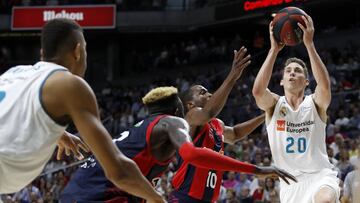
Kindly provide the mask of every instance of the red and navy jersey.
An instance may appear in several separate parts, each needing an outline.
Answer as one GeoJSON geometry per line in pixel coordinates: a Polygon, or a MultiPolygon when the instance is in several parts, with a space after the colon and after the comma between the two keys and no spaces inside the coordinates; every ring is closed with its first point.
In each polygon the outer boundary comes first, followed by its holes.
{"type": "MultiPolygon", "coordinates": [[[[121,200],[114,200],[120,198],[127,199],[127,202],[141,202],[141,200],[135,197],[132,197],[116,187],[107,179],[102,168],[96,159],[92,157],[79,168],[72,177],[61,196],[62,203],[85,202],[126,202],[121,200]]],[[[171,160],[164,162],[157,161],[151,154],[150,141],[150,136],[153,128],[164,115],[152,116],[147,118],[136,124],[128,131],[123,132],[119,138],[113,140],[118,148],[119,148],[124,155],[136,162],[142,173],[149,181],[154,181],[159,178],[166,169],[171,160]]]]}
{"type": "MultiPolygon", "coordinates": [[[[218,199],[223,173],[222,171],[210,170],[196,167],[186,162],[177,154],[177,158],[178,162],[177,166],[177,171],[173,178],[172,183],[176,194],[187,195],[195,199],[201,200],[205,202],[214,202],[218,199]]],[[[218,119],[213,119],[203,127],[196,135],[193,139],[193,142],[196,147],[205,147],[211,149],[220,153],[223,153],[223,128],[218,119]]]]}

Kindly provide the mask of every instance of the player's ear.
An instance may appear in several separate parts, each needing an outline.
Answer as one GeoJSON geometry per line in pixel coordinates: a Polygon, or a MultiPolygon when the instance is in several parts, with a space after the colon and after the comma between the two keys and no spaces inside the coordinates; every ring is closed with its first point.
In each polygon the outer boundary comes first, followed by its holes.
{"type": "Polygon", "coordinates": [[[193,101],[191,101],[187,103],[186,106],[188,110],[189,110],[195,107],[195,105],[193,101]]]}
{"type": "Polygon", "coordinates": [[[74,51],[74,56],[76,61],[79,61],[81,57],[81,44],[79,43],[77,43],[75,48],[74,51]]]}
{"type": "Polygon", "coordinates": [[[44,55],[42,47],[40,50],[40,60],[43,61],[44,59],[44,55]]]}
{"type": "Polygon", "coordinates": [[[281,79],[280,84],[282,87],[283,85],[283,79],[281,79]]]}
{"type": "Polygon", "coordinates": [[[306,86],[308,86],[310,82],[309,83],[309,79],[306,79],[306,86]]]}

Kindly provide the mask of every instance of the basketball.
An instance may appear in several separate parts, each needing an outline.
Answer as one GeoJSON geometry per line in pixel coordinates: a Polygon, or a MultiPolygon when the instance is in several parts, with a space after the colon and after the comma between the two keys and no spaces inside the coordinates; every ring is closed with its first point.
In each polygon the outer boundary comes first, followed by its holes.
{"type": "Polygon", "coordinates": [[[288,46],[294,46],[300,44],[302,41],[303,34],[301,29],[297,24],[299,21],[305,27],[305,23],[301,16],[305,16],[305,12],[302,10],[296,7],[286,7],[278,12],[274,18],[273,21],[273,30],[274,36],[277,41],[277,42],[281,42],[288,46]]]}

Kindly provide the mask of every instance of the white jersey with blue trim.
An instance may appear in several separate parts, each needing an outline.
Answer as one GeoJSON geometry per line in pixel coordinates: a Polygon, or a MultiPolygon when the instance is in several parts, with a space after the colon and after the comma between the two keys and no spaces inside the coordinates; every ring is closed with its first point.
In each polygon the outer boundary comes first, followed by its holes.
{"type": "Polygon", "coordinates": [[[0,194],[17,192],[24,187],[40,174],[43,168],[52,155],[56,146],[56,142],[64,132],[66,127],[58,124],[49,117],[42,105],[41,97],[42,87],[47,78],[55,71],[66,71],[67,69],[54,63],[44,62],[39,62],[34,65],[20,66],[13,67],[0,76],[0,194]]]}
{"type": "Polygon", "coordinates": [[[293,110],[286,100],[285,96],[280,97],[276,105],[271,119],[267,127],[268,137],[273,159],[275,166],[279,167],[296,176],[306,173],[313,173],[318,172],[325,168],[333,169],[333,165],[329,162],[325,142],[325,133],[326,123],[323,122],[318,114],[315,104],[311,95],[307,95],[297,110],[293,110]]]}

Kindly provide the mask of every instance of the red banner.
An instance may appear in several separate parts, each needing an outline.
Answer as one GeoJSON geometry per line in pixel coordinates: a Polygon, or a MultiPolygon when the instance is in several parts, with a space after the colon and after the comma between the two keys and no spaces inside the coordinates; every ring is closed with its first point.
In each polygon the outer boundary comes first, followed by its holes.
{"type": "Polygon", "coordinates": [[[308,0],[248,0],[246,1],[245,2],[243,8],[245,11],[249,11],[258,9],[270,7],[274,6],[278,6],[284,4],[285,4],[284,7],[287,4],[289,4],[297,2],[304,2],[308,0]]]}
{"type": "Polygon", "coordinates": [[[64,6],[42,7],[13,7],[11,27],[14,30],[34,30],[41,29],[44,24],[48,21],[57,18],[66,18],[74,20],[78,22],[83,28],[88,29],[102,29],[115,28],[116,24],[115,22],[116,16],[116,9],[115,5],[92,5],[90,6],[64,6]]]}

